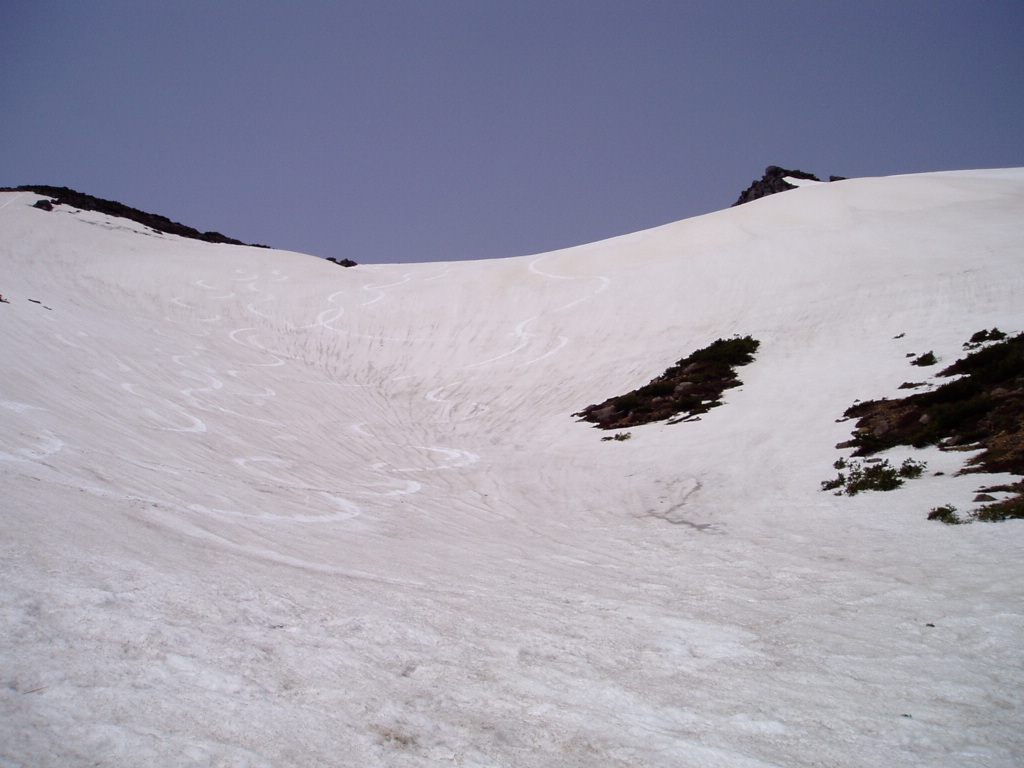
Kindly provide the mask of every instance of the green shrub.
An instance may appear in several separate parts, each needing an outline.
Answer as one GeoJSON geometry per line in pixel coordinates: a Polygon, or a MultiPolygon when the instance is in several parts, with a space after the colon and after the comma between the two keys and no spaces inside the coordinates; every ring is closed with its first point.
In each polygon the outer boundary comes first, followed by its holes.
{"type": "Polygon", "coordinates": [[[958,516],[956,507],[949,505],[945,505],[932,509],[928,516],[928,520],[937,520],[949,525],[956,525],[963,524],[965,521],[958,516]]]}
{"type": "Polygon", "coordinates": [[[972,514],[973,519],[985,522],[996,522],[1011,519],[1024,519],[1024,497],[1017,496],[1004,500],[984,505],[972,514]]]}
{"type": "Polygon", "coordinates": [[[749,336],[738,337],[720,339],[682,359],[647,384],[627,393],[610,398],[602,403],[588,406],[573,416],[595,423],[601,429],[619,429],[662,420],[672,423],[686,421],[719,405],[724,391],[742,385],[733,368],[751,362],[760,342],[749,336]]]}
{"type": "Polygon", "coordinates": [[[1024,362],[1024,333],[1002,340],[1001,343],[978,349],[940,372],[939,376],[949,376],[959,374],[969,374],[982,385],[1002,382],[1020,375],[1024,362]]]}
{"type": "MultiPolygon", "coordinates": [[[[821,490],[828,491],[843,487],[846,481],[845,475],[841,472],[837,477],[832,480],[821,481],[821,490]]],[[[836,495],[841,495],[841,491],[840,493],[836,495]]]]}
{"type": "Polygon", "coordinates": [[[866,490],[889,491],[901,486],[905,480],[920,477],[927,464],[910,459],[905,460],[898,469],[892,466],[888,460],[866,462],[850,461],[839,459],[832,465],[839,470],[847,469],[848,473],[839,472],[836,478],[821,482],[821,490],[838,490],[838,495],[846,494],[852,496],[866,490]]]}
{"type": "MultiPolygon", "coordinates": [[[[1024,399],[1020,395],[1024,377],[1024,333],[1009,336],[997,328],[976,332],[964,346],[972,351],[938,373],[938,377],[959,377],[932,390],[893,400],[886,399],[856,403],[844,412],[844,417],[857,419],[853,439],[839,445],[855,449],[855,456],[870,455],[902,445],[920,447],[937,444],[943,449],[982,452],[968,460],[965,472],[993,472],[1024,475],[1024,399]]],[[[997,501],[981,498],[974,500],[991,502],[960,516],[953,507],[936,507],[928,517],[950,523],[1024,519],[1024,482],[996,489],[1012,493],[1013,497],[997,501]]],[[[886,467],[869,471],[861,467],[822,486],[852,494],[877,481],[887,485],[894,482],[886,467]]],[[[896,481],[919,477],[924,467],[908,459],[896,472],[896,481]]],[[[916,365],[931,363],[932,352],[914,359],[916,365]]]]}
{"type": "Polygon", "coordinates": [[[731,367],[746,365],[753,361],[753,356],[761,343],[748,335],[743,337],[736,336],[729,339],[718,339],[708,346],[692,353],[689,357],[679,361],[678,366],[695,363],[707,363],[731,367]]]}
{"type": "Polygon", "coordinates": [[[985,330],[980,331],[973,334],[969,341],[963,345],[966,349],[976,347],[986,342],[993,341],[1000,341],[1006,338],[1006,334],[997,328],[993,328],[991,331],[985,330]]]}
{"type": "Polygon", "coordinates": [[[662,397],[672,395],[675,388],[675,383],[668,381],[655,381],[636,390],[636,395],[645,398],[662,397]]]}
{"type": "Polygon", "coordinates": [[[894,490],[902,485],[903,481],[895,468],[890,465],[888,461],[884,461],[863,466],[851,467],[851,471],[846,483],[846,494],[852,496],[863,491],[870,490],[887,491],[894,490]]]}
{"type": "Polygon", "coordinates": [[[899,476],[906,479],[915,479],[921,476],[927,465],[923,462],[919,462],[909,457],[903,462],[898,471],[899,476]]]}
{"type": "MultiPolygon", "coordinates": [[[[928,520],[938,520],[947,524],[965,524],[972,521],[989,522],[999,522],[1011,519],[1024,519],[1024,497],[1018,493],[1016,496],[984,505],[970,513],[969,517],[965,519],[959,516],[955,507],[948,505],[934,508],[928,515],[928,520]]],[[[1004,487],[1005,490],[1017,491],[1017,487],[1004,487]]]]}

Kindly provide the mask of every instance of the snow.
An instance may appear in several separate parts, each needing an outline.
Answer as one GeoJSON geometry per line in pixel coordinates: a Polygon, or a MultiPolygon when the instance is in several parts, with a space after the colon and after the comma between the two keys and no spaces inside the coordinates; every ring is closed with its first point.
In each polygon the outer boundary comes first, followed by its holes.
{"type": "Polygon", "coordinates": [[[819,180],[786,176],[782,180],[794,187],[810,186],[825,183],[819,180]]]}
{"type": "Polygon", "coordinates": [[[1024,331],[1024,169],[851,180],[808,186],[721,212],[559,252],[494,261],[340,267],[302,254],[188,241],[95,213],[31,208],[35,195],[0,194],[1,321],[0,436],[4,532],[0,542],[0,766],[461,766],[1016,766],[1022,760],[1021,708],[1024,703],[1024,523],[948,527],[925,519],[929,508],[948,502],[966,510],[978,486],[1008,478],[955,476],[966,455],[894,450],[928,461],[926,476],[890,493],[837,497],[819,490],[853,424],[836,420],[857,399],[899,396],[898,384],[935,372],[909,366],[907,354],[931,351],[948,363],[980,328],[1024,331]],[[697,423],[635,427],[630,441],[608,442],[571,413],[645,383],[697,347],[733,334],[751,334],[762,343],[739,388],[697,423]]]}

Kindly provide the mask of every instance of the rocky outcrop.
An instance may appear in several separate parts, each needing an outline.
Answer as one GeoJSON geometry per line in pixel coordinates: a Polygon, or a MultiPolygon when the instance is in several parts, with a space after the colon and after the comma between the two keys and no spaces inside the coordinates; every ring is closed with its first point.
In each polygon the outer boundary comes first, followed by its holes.
{"type": "MultiPolygon", "coordinates": [[[[218,232],[201,232],[191,227],[172,221],[166,217],[149,213],[127,206],[115,201],[106,200],[75,191],[69,188],[40,185],[28,185],[12,188],[5,188],[0,191],[11,191],[30,192],[46,196],[52,199],[37,202],[34,207],[49,211],[56,205],[65,205],[82,210],[94,211],[114,217],[125,218],[148,227],[159,232],[207,242],[237,245],[247,245],[241,241],[227,237],[218,232]]],[[[268,247],[260,244],[255,247],[268,247]]]]}
{"type": "MultiPolygon", "coordinates": [[[[797,170],[789,170],[775,166],[768,166],[762,178],[753,182],[748,188],[741,193],[734,206],[749,202],[770,195],[796,188],[784,180],[787,177],[817,181],[822,181],[814,175],[797,170]]],[[[832,181],[841,179],[833,176],[829,178],[832,181]]]]}

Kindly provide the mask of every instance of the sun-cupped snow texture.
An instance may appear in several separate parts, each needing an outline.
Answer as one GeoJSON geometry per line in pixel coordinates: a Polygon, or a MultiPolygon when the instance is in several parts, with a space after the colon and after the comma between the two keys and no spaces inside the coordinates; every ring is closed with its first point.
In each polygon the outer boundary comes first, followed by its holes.
{"type": "Polygon", "coordinates": [[[925,519],[937,504],[969,507],[980,477],[955,475],[969,454],[893,450],[888,458],[927,460],[926,475],[893,492],[840,497],[819,490],[852,426],[838,420],[854,400],[897,396],[900,383],[923,376],[906,355],[930,351],[950,363],[979,329],[1024,330],[1024,170],[997,170],[855,180],[803,187],[730,210],[550,254],[483,262],[363,266],[347,269],[296,253],[191,242],[92,212],[34,209],[35,194],[0,194],[0,425],[3,531],[0,537],[0,761],[5,766],[435,766],[750,768],[770,766],[1018,766],[1024,754],[1024,558],[1024,523],[948,527],[925,519]],[[572,412],[643,384],[694,349],[736,334],[754,336],[762,346],[722,405],[695,422],[634,427],[631,440],[609,442],[572,412]]]}

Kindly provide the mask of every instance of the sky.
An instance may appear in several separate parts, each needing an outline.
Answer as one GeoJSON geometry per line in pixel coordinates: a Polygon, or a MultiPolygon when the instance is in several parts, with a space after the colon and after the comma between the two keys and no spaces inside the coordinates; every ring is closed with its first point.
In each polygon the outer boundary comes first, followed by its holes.
{"type": "Polygon", "coordinates": [[[1024,2],[684,2],[424,0],[174,3],[104,0],[5,1],[0,8],[0,185],[47,184],[70,187],[249,242],[362,263],[465,260],[525,255],[596,241],[728,207],[769,164],[828,176],[870,176],[1024,165],[1024,2]]]}

